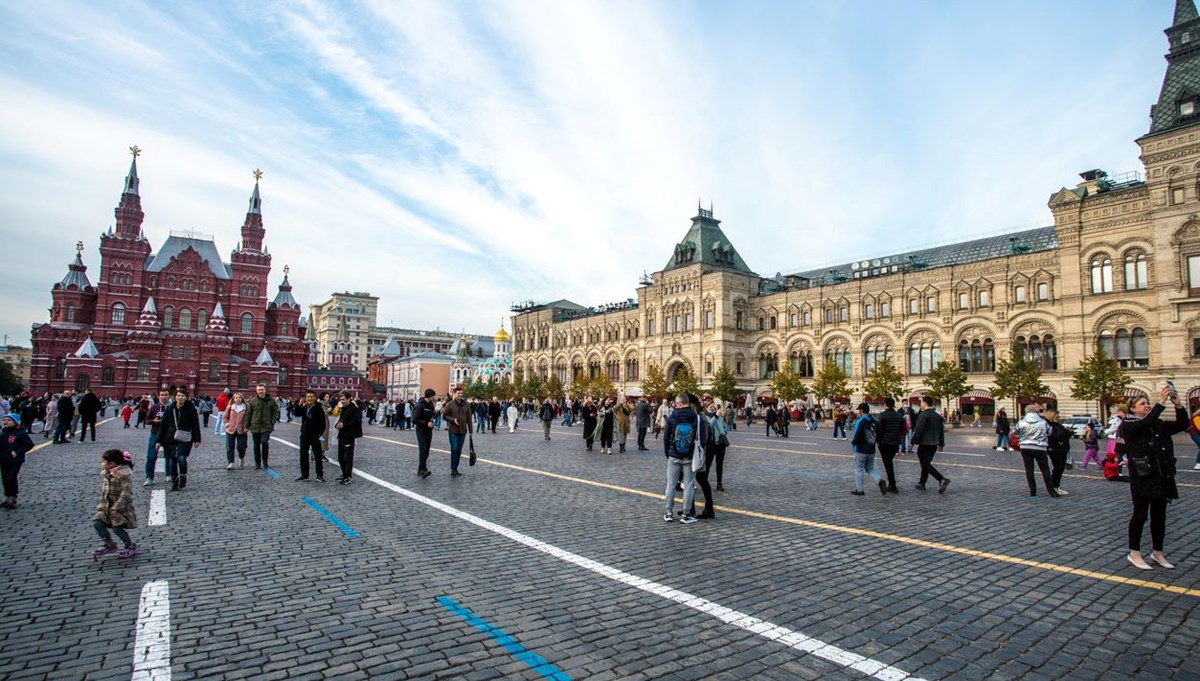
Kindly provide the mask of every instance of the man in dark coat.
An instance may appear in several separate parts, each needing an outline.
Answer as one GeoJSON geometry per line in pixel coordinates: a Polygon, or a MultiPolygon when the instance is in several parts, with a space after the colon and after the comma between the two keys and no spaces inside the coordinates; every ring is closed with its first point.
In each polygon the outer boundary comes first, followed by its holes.
{"type": "Polygon", "coordinates": [[[57,410],[57,425],[54,433],[53,444],[64,444],[68,442],[67,438],[67,434],[74,417],[76,410],[75,405],[72,399],[72,391],[68,389],[63,392],[56,402],[57,410]]]}
{"type": "Polygon", "coordinates": [[[894,459],[904,438],[906,424],[904,416],[895,409],[895,402],[893,398],[889,397],[884,400],[885,408],[879,415],[877,419],[880,427],[877,439],[877,447],[884,465],[888,484],[888,491],[892,493],[898,493],[894,469],[894,459]]]}
{"type": "Polygon", "coordinates": [[[924,490],[929,476],[939,481],[939,494],[945,492],[950,480],[944,476],[931,464],[935,453],[944,450],[944,421],[934,408],[933,399],[924,394],[921,398],[921,410],[918,415],[913,430],[913,443],[916,447],[921,469],[920,479],[915,489],[924,490]]]}
{"type": "Polygon", "coordinates": [[[343,391],[339,397],[339,417],[334,427],[338,432],[338,460],[342,475],[338,480],[339,484],[350,484],[352,477],[355,444],[357,439],[363,437],[362,422],[362,408],[347,391],[343,391]]]}
{"type": "Polygon", "coordinates": [[[316,482],[324,482],[323,471],[323,463],[325,458],[323,453],[322,438],[328,429],[327,416],[323,406],[318,400],[314,391],[308,390],[305,395],[304,402],[297,407],[301,418],[300,429],[300,475],[295,481],[309,481],[309,465],[310,453],[315,462],[316,482]]]}
{"type": "Polygon", "coordinates": [[[80,418],[81,428],[79,438],[80,444],[83,444],[90,425],[91,431],[91,441],[95,443],[97,417],[103,406],[100,400],[90,389],[86,389],[83,394],[78,405],[78,413],[80,418]]]}

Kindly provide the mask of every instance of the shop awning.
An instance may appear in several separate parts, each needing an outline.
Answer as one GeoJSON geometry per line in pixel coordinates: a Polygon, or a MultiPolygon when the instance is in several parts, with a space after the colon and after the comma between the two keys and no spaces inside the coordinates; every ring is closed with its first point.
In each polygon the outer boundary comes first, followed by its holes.
{"type": "Polygon", "coordinates": [[[992,404],[993,400],[990,391],[983,389],[976,389],[960,397],[960,404],[992,404]]]}

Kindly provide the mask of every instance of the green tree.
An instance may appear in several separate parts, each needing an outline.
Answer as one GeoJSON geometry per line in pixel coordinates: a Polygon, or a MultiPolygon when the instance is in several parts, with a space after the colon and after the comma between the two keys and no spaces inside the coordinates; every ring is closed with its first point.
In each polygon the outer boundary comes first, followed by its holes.
{"type": "Polygon", "coordinates": [[[1041,380],[1041,369],[1026,359],[1020,347],[1014,344],[1009,359],[1002,359],[998,361],[992,394],[996,400],[1017,398],[1032,401],[1044,395],[1049,389],[1041,380]]]}
{"type": "Polygon", "coordinates": [[[492,383],[492,394],[502,400],[509,400],[518,395],[516,387],[508,376],[506,376],[498,381],[494,380],[492,383]]]}
{"type": "Polygon", "coordinates": [[[656,364],[651,364],[647,367],[646,376],[642,383],[643,394],[651,401],[656,402],[666,399],[670,396],[670,384],[666,379],[665,375],[661,367],[656,364]]]}
{"type": "Polygon", "coordinates": [[[777,370],[770,381],[769,386],[775,397],[783,403],[790,403],[808,394],[808,388],[797,373],[793,371],[789,363],[785,363],[781,369],[777,370]]]}
{"type": "Polygon", "coordinates": [[[1101,344],[1097,343],[1095,352],[1084,359],[1074,375],[1071,394],[1074,399],[1092,401],[1098,401],[1099,407],[1097,414],[1103,417],[1105,413],[1105,406],[1123,397],[1126,387],[1133,381],[1120,367],[1117,361],[1107,355],[1101,344]]]}
{"type": "Polygon", "coordinates": [[[887,397],[898,398],[904,390],[905,377],[890,360],[885,359],[877,362],[867,375],[864,385],[864,392],[867,397],[881,401],[887,397]]]}
{"type": "Polygon", "coordinates": [[[685,392],[698,396],[700,395],[700,386],[695,376],[690,369],[686,365],[682,365],[676,370],[674,379],[671,384],[670,393],[676,395],[685,392]]]}
{"type": "Polygon", "coordinates": [[[725,402],[735,402],[740,392],[737,388],[736,379],[725,363],[722,363],[716,372],[713,378],[711,390],[713,396],[725,402]]]}
{"type": "Polygon", "coordinates": [[[967,383],[967,378],[957,363],[946,359],[933,367],[923,382],[929,389],[930,396],[941,399],[944,405],[951,398],[958,398],[973,390],[973,385],[967,383]]]}
{"type": "Polygon", "coordinates": [[[849,394],[848,378],[844,371],[834,362],[825,362],[815,379],[811,389],[813,393],[819,400],[824,400],[849,394]]]}
{"type": "Polygon", "coordinates": [[[589,381],[589,386],[592,394],[598,399],[602,399],[606,397],[615,396],[617,392],[616,387],[606,374],[602,373],[595,378],[589,381]]]}
{"type": "Polygon", "coordinates": [[[540,400],[543,390],[544,383],[537,373],[530,373],[527,379],[523,381],[520,387],[520,397],[535,401],[540,400]]]}
{"type": "Polygon", "coordinates": [[[592,395],[590,381],[583,370],[576,372],[567,391],[577,400],[581,400],[586,397],[592,395]]]}
{"type": "MultiPolygon", "coordinates": [[[[0,359],[0,395],[15,395],[25,390],[23,382],[16,373],[12,365],[6,360],[0,359]]],[[[28,428],[33,424],[26,424],[28,428]]]]}
{"type": "Polygon", "coordinates": [[[561,400],[564,395],[564,387],[561,381],[556,374],[551,374],[549,378],[542,386],[542,397],[547,397],[555,401],[561,400]]]}
{"type": "Polygon", "coordinates": [[[489,399],[493,396],[494,392],[492,383],[483,381],[481,378],[477,377],[474,381],[468,384],[464,388],[464,395],[470,398],[483,399],[489,399]]]}

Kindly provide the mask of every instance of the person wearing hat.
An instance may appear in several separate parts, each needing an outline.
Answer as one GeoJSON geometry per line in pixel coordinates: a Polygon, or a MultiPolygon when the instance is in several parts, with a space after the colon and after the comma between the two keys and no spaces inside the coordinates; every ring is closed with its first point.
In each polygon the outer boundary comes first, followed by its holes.
{"type": "Polygon", "coordinates": [[[418,469],[417,473],[422,478],[427,477],[431,474],[427,466],[432,440],[432,431],[434,427],[435,406],[433,401],[436,391],[432,388],[426,388],[422,399],[418,401],[414,411],[413,421],[418,443],[419,454],[418,469]]]}
{"type": "Polygon", "coordinates": [[[0,476],[2,476],[5,499],[0,506],[11,509],[17,506],[19,471],[25,460],[25,456],[34,446],[28,434],[21,426],[20,414],[10,413],[0,419],[0,476]]]}

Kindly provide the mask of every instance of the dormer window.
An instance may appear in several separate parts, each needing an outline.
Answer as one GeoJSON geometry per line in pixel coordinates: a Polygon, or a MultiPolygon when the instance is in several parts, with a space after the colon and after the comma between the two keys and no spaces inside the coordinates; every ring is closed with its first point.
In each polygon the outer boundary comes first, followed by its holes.
{"type": "Polygon", "coordinates": [[[1191,100],[1180,103],[1180,114],[1185,116],[1189,116],[1195,113],[1195,100],[1191,100]]]}

